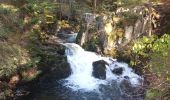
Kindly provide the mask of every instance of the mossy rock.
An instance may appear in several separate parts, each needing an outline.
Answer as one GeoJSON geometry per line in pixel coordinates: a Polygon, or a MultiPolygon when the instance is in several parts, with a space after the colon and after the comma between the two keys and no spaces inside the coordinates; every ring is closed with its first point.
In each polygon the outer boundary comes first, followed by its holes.
{"type": "Polygon", "coordinates": [[[103,52],[103,48],[102,43],[99,38],[98,36],[93,36],[90,40],[83,45],[83,47],[85,50],[94,52],[101,53],[103,52]]]}
{"type": "Polygon", "coordinates": [[[31,68],[31,69],[21,72],[22,76],[22,81],[27,82],[31,81],[37,78],[37,77],[43,72],[34,68],[31,68]]]}
{"type": "Polygon", "coordinates": [[[70,65],[66,62],[59,62],[61,63],[57,63],[51,66],[48,67],[51,67],[47,69],[49,70],[45,72],[44,76],[41,77],[42,82],[43,81],[47,81],[58,80],[66,78],[71,74],[71,70],[70,65]]]}

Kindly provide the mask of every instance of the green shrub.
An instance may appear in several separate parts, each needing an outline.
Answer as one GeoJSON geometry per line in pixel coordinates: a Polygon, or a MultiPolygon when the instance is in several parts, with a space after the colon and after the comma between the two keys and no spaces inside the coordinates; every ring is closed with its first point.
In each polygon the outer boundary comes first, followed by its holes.
{"type": "Polygon", "coordinates": [[[170,35],[166,34],[165,34],[159,38],[157,36],[153,36],[149,38],[149,37],[144,36],[143,38],[139,39],[138,40],[134,42],[133,51],[138,59],[135,59],[133,62],[133,64],[137,64],[138,62],[138,66],[140,64],[146,63],[142,61],[147,58],[148,59],[149,59],[145,65],[143,69],[145,73],[145,71],[149,71],[155,75],[157,76],[157,81],[155,81],[149,80],[151,84],[150,89],[147,90],[147,99],[149,100],[153,100],[156,98],[169,98],[169,94],[166,92],[169,91],[170,87],[169,88],[170,82],[170,72],[169,68],[170,64],[170,35]],[[144,59],[139,59],[139,58],[143,58],[144,59]]]}
{"type": "Polygon", "coordinates": [[[169,52],[167,50],[169,49],[170,43],[170,35],[166,34],[165,34],[160,38],[159,38],[155,35],[151,36],[153,37],[148,37],[144,36],[136,41],[134,43],[133,49],[134,53],[139,54],[145,56],[146,54],[146,57],[148,53],[158,53],[164,55],[165,55],[169,52]]]}

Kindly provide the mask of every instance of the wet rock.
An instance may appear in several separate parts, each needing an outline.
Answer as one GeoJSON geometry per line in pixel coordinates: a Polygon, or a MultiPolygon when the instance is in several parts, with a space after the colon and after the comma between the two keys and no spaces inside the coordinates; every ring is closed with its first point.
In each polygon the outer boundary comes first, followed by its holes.
{"type": "Polygon", "coordinates": [[[27,91],[23,90],[25,89],[17,89],[14,94],[15,94],[15,96],[19,97],[20,96],[24,96],[25,94],[25,96],[29,94],[31,92],[27,91]]]}
{"type": "MultiPolygon", "coordinates": [[[[69,64],[65,61],[62,62],[54,64],[53,63],[49,69],[47,69],[49,71],[46,71],[46,74],[42,77],[40,79],[41,83],[42,82],[46,81],[44,82],[50,82],[54,80],[58,80],[66,78],[71,75],[71,69],[69,64]]],[[[45,69],[43,69],[45,70],[47,70],[45,69]]]]}
{"type": "Polygon", "coordinates": [[[65,62],[60,63],[62,64],[56,65],[56,67],[52,69],[51,70],[52,74],[55,76],[57,77],[55,78],[60,78],[58,79],[63,78],[67,78],[71,73],[71,69],[69,63],[65,62]]]}
{"type": "Polygon", "coordinates": [[[58,37],[65,40],[66,42],[70,42],[71,43],[76,41],[76,38],[78,33],[71,32],[65,31],[62,32],[57,34],[58,37]]]}
{"type": "Polygon", "coordinates": [[[36,55],[39,56],[41,58],[40,63],[38,65],[37,71],[31,70],[27,72],[22,73],[23,76],[26,76],[26,80],[29,79],[33,79],[35,78],[33,77],[38,75],[39,80],[42,81],[46,81],[57,80],[68,77],[71,73],[71,70],[69,64],[67,63],[67,59],[64,54],[65,52],[65,47],[63,45],[57,44],[47,43],[47,45],[44,45],[44,43],[40,49],[42,49],[42,52],[40,52],[36,55]],[[27,77],[28,76],[30,77],[27,77]]]}
{"type": "Polygon", "coordinates": [[[129,100],[127,99],[134,100],[146,100],[144,99],[145,95],[145,91],[144,87],[140,86],[136,87],[132,86],[130,82],[128,80],[124,80],[120,83],[120,87],[123,92],[122,91],[122,96],[123,100],[125,99],[129,100]]]}
{"type": "Polygon", "coordinates": [[[128,76],[124,76],[124,79],[128,80],[130,78],[128,76]]]}
{"type": "Polygon", "coordinates": [[[81,46],[87,41],[85,40],[87,36],[86,37],[87,33],[87,28],[86,30],[85,26],[81,25],[81,26],[76,38],[76,43],[81,45],[81,46]]]}
{"type": "Polygon", "coordinates": [[[102,79],[106,79],[106,69],[105,65],[107,65],[107,63],[103,60],[98,60],[100,61],[93,62],[92,66],[93,64],[93,70],[92,75],[96,78],[102,79]]]}
{"type": "Polygon", "coordinates": [[[117,68],[116,68],[112,70],[112,73],[117,75],[121,75],[123,72],[123,68],[121,67],[117,68]]]}

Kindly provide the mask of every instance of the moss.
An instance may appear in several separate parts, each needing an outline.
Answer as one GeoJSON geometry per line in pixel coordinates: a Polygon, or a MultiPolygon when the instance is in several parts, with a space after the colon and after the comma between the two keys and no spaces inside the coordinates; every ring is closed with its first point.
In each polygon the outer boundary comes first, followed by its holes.
{"type": "Polygon", "coordinates": [[[30,59],[28,55],[26,50],[17,45],[11,45],[7,43],[0,43],[0,52],[1,50],[0,59],[0,77],[4,77],[8,76],[8,77],[14,73],[17,72],[18,69],[20,65],[26,64],[30,59]]]}
{"type": "Polygon", "coordinates": [[[142,16],[138,14],[133,12],[125,12],[124,11],[123,16],[124,22],[123,20],[125,26],[126,25],[134,25],[136,23],[137,19],[138,19],[142,16]]]}
{"type": "Polygon", "coordinates": [[[100,53],[103,51],[102,44],[99,38],[99,36],[95,35],[97,36],[92,37],[88,42],[83,45],[83,48],[86,50],[100,53]]]}
{"type": "Polygon", "coordinates": [[[146,97],[147,100],[155,100],[155,98],[160,96],[161,94],[159,90],[153,89],[149,89],[151,90],[148,90],[146,94],[147,94],[146,97]]]}
{"type": "Polygon", "coordinates": [[[104,53],[104,54],[112,57],[115,58],[117,57],[117,52],[116,48],[113,48],[109,50],[105,50],[104,53]]]}

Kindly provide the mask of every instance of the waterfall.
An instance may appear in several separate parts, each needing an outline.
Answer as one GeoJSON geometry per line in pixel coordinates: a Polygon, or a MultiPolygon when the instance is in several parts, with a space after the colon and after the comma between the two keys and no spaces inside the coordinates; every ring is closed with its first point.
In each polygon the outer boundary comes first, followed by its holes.
{"type": "Polygon", "coordinates": [[[73,90],[77,90],[82,89],[80,90],[85,90],[89,91],[98,89],[98,88],[101,84],[105,85],[110,83],[112,80],[116,80],[119,84],[120,83],[124,80],[128,80],[132,85],[132,86],[136,86],[141,84],[142,77],[135,74],[131,68],[125,63],[121,63],[116,61],[116,59],[112,59],[111,57],[103,57],[93,52],[86,51],[78,45],[74,43],[64,43],[66,44],[62,44],[66,47],[65,53],[67,57],[68,62],[70,65],[72,71],[71,75],[67,78],[64,80],[68,81],[64,84],[68,87],[72,88],[73,90]],[[104,66],[106,67],[106,79],[102,80],[102,79],[95,78],[92,74],[93,70],[93,66],[92,63],[99,60],[103,60],[109,64],[104,66]],[[117,68],[121,68],[122,70],[122,71],[121,75],[117,75],[113,73],[113,70],[117,68]]]}

